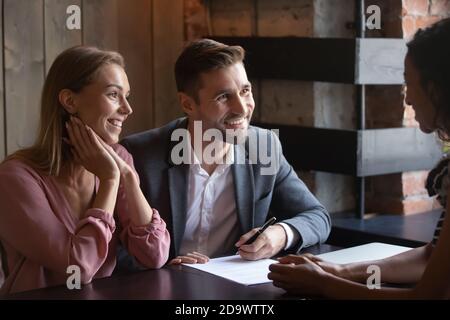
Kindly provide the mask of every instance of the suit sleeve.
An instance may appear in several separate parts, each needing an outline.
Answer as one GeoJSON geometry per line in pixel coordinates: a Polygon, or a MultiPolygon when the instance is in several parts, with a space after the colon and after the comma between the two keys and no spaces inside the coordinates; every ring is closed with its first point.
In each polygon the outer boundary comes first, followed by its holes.
{"type": "Polygon", "coordinates": [[[275,150],[277,154],[279,170],[277,171],[271,205],[271,210],[285,223],[291,226],[300,235],[300,239],[297,244],[292,247],[293,251],[298,251],[303,248],[319,243],[325,242],[329,235],[331,227],[330,217],[327,211],[324,207],[309,190],[303,182],[297,175],[282,153],[281,143],[276,135],[272,132],[273,138],[272,140],[275,145],[275,150]]]}

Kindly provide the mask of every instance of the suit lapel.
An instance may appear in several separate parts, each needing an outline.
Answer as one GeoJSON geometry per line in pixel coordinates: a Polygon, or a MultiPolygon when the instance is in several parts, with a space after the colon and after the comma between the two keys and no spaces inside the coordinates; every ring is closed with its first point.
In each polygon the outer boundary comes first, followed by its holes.
{"type": "Polygon", "coordinates": [[[179,251],[181,243],[185,230],[187,210],[187,187],[188,165],[177,165],[168,169],[169,181],[169,189],[172,215],[173,243],[176,256],[179,251]]]}
{"type": "Polygon", "coordinates": [[[244,233],[254,227],[254,179],[252,167],[248,162],[248,156],[243,145],[235,145],[234,147],[235,161],[232,167],[234,181],[236,205],[239,220],[241,228],[244,233]],[[245,163],[242,163],[241,159],[245,159],[245,163]]]}
{"type": "MultiPolygon", "coordinates": [[[[187,202],[188,176],[189,164],[174,164],[171,158],[172,149],[180,142],[178,141],[171,141],[171,138],[168,142],[168,150],[167,161],[169,166],[168,171],[168,185],[170,198],[170,202],[172,222],[172,242],[175,255],[178,255],[185,229],[187,213],[187,202]]],[[[176,125],[175,130],[181,128],[186,129],[188,123],[186,118],[176,125]]],[[[187,141],[185,136],[183,142],[187,141]]],[[[183,155],[183,149],[180,154],[183,155]]]]}

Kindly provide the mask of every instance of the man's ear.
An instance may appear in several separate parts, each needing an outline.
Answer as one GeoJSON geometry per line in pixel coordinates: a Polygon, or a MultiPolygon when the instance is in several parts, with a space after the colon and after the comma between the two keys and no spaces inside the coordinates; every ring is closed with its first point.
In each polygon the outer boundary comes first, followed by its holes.
{"type": "Polygon", "coordinates": [[[69,114],[74,114],[78,112],[75,102],[75,93],[72,91],[68,89],[64,89],[59,92],[58,98],[60,103],[69,114]]]}
{"type": "Polygon", "coordinates": [[[195,111],[196,105],[194,99],[185,93],[181,92],[178,92],[178,94],[179,102],[184,113],[186,113],[189,117],[195,111]]]}

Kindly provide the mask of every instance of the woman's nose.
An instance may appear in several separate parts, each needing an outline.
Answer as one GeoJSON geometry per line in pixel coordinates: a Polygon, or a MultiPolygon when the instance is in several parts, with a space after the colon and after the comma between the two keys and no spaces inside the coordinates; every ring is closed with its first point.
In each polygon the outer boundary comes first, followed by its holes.
{"type": "Polygon", "coordinates": [[[120,111],[121,111],[121,113],[129,115],[133,113],[133,111],[130,105],[128,100],[127,99],[123,99],[123,100],[120,111]]]}

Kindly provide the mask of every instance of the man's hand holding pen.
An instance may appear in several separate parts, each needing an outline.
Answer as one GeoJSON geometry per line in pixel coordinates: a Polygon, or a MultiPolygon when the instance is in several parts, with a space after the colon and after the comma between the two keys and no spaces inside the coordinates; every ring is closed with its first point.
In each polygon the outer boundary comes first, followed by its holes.
{"type": "Polygon", "coordinates": [[[255,228],[243,235],[241,237],[235,245],[239,250],[238,252],[243,259],[250,260],[256,260],[265,258],[269,258],[275,255],[285,247],[287,238],[283,227],[277,224],[271,225],[274,221],[269,220],[266,225],[261,228],[255,228]],[[252,238],[256,235],[256,239],[252,238]]]}

